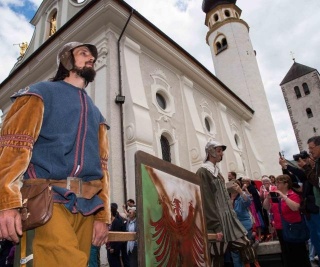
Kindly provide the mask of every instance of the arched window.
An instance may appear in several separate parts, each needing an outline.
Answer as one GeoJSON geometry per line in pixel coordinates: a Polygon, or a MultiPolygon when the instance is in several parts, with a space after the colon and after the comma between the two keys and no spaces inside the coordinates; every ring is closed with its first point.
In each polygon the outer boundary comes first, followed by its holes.
{"type": "Polygon", "coordinates": [[[162,155],[162,159],[168,162],[171,162],[171,156],[170,145],[168,139],[163,135],[161,135],[160,144],[161,142],[162,155]]]}
{"type": "Polygon", "coordinates": [[[227,42],[226,38],[223,38],[222,41],[222,48],[226,48],[227,46],[227,42]]]}
{"type": "Polygon", "coordinates": [[[216,45],[217,52],[219,52],[220,51],[222,47],[220,42],[217,42],[216,45]]]}
{"type": "Polygon", "coordinates": [[[312,118],[313,116],[313,114],[311,108],[307,108],[306,111],[308,118],[312,118]]]}
{"type": "Polygon", "coordinates": [[[305,95],[309,95],[310,93],[309,87],[308,87],[307,83],[304,83],[302,84],[305,95]]]}
{"type": "Polygon", "coordinates": [[[300,90],[298,86],[295,86],[294,89],[295,93],[297,98],[301,98],[301,94],[300,90]]]}
{"type": "Polygon", "coordinates": [[[218,14],[214,14],[214,19],[216,23],[219,19],[219,18],[218,14]]]}
{"type": "Polygon", "coordinates": [[[214,41],[215,45],[216,54],[218,54],[224,50],[226,50],[228,47],[228,45],[226,37],[222,34],[218,35],[214,41]]]}

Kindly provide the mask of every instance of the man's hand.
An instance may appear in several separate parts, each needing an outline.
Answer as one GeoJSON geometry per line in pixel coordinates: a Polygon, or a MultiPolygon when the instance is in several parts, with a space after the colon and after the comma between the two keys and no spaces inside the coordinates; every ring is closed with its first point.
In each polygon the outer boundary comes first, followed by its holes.
{"type": "Polygon", "coordinates": [[[279,157],[279,164],[281,165],[282,169],[286,169],[287,163],[286,159],[283,157],[279,157]]]}
{"type": "Polygon", "coordinates": [[[106,243],[107,243],[108,239],[108,237],[109,229],[107,224],[99,221],[94,221],[93,227],[93,231],[92,244],[95,246],[101,246],[106,243]]]}
{"type": "Polygon", "coordinates": [[[19,242],[19,238],[22,234],[22,230],[21,217],[20,213],[18,209],[9,209],[11,210],[6,210],[0,211],[0,239],[6,239],[14,242],[17,243],[19,242]]]}

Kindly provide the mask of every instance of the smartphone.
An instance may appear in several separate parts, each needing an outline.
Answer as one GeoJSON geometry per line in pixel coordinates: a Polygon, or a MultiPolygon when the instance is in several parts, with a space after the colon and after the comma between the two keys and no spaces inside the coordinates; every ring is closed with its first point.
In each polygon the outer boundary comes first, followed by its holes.
{"type": "Polygon", "coordinates": [[[271,192],[268,194],[270,194],[272,202],[275,203],[279,203],[279,194],[276,192],[271,192]]]}
{"type": "Polygon", "coordinates": [[[281,152],[279,152],[279,153],[280,158],[284,157],[283,156],[281,152]]]}

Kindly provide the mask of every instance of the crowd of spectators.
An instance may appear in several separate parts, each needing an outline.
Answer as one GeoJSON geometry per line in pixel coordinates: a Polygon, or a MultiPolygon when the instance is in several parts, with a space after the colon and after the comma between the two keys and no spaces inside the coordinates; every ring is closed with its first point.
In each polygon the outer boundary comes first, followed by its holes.
{"type": "MultiPolygon", "coordinates": [[[[282,253],[282,265],[285,267],[311,266],[311,263],[319,265],[318,256],[320,252],[320,217],[319,213],[320,201],[320,191],[319,186],[320,180],[320,136],[314,136],[307,141],[309,152],[303,151],[300,154],[294,155],[295,161],[289,161],[280,154],[279,161],[283,174],[276,177],[273,175],[262,175],[261,181],[254,181],[247,177],[241,177],[237,179],[237,174],[234,172],[228,172],[228,180],[237,182],[244,193],[242,197],[248,194],[251,203],[242,201],[248,205],[248,209],[244,212],[239,213],[239,205],[237,199],[231,194],[231,199],[240,220],[249,211],[253,225],[252,230],[253,234],[251,236],[256,244],[273,240],[279,240],[282,253]],[[308,229],[310,233],[310,239],[306,242],[289,242],[283,239],[283,220],[293,224],[305,220],[308,229]]],[[[238,259],[232,253],[234,266],[238,266],[238,259]]]]}

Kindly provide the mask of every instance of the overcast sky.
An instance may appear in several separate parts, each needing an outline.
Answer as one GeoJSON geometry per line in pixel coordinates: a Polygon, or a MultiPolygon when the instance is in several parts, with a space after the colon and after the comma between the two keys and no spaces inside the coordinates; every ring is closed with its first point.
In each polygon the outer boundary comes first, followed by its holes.
{"type": "MultiPolygon", "coordinates": [[[[241,18],[249,24],[251,40],[254,48],[257,52],[257,58],[277,133],[280,146],[287,158],[291,159],[293,155],[299,152],[281,90],[279,85],[293,63],[292,57],[290,53],[292,51],[297,62],[320,70],[320,63],[317,52],[319,48],[320,40],[319,28],[320,22],[320,0],[238,0],[237,5],[242,11],[241,18]]],[[[204,24],[205,16],[201,8],[202,0],[126,0],[129,4],[188,52],[207,68],[214,73],[210,50],[205,41],[207,28],[204,24]]],[[[0,16],[2,20],[0,24],[0,38],[1,42],[0,57],[2,62],[0,66],[0,83],[6,78],[19,55],[19,47],[13,44],[30,41],[33,33],[33,27],[29,22],[43,0],[0,0],[0,16]]]]}

